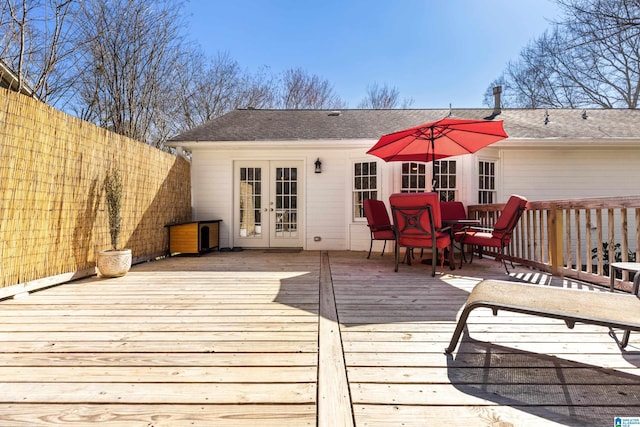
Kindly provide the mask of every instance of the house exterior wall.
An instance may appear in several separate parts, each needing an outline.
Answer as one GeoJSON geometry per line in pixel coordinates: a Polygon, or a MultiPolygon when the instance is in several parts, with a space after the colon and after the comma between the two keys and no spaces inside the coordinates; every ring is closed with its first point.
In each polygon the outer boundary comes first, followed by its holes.
{"type": "MultiPolygon", "coordinates": [[[[365,153],[376,142],[372,140],[345,141],[278,141],[202,144],[188,147],[192,152],[192,191],[194,220],[222,219],[220,233],[221,247],[234,247],[234,161],[295,160],[303,164],[304,206],[302,229],[304,250],[368,250],[370,240],[366,219],[354,219],[352,184],[354,163],[376,161],[378,166],[378,197],[383,200],[401,189],[401,164],[384,162],[365,153]],[[314,174],[314,162],[318,157],[322,163],[322,173],[314,174]]],[[[535,141],[525,141],[501,147],[499,143],[481,150],[476,154],[457,157],[459,198],[465,205],[478,204],[478,160],[497,161],[496,203],[505,202],[511,194],[520,194],[531,200],[541,200],[639,194],[640,172],[637,167],[640,162],[640,147],[630,145],[608,148],[579,145],[560,149],[541,145],[538,149],[535,141]]],[[[382,250],[382,242],[374,242],[374,250],[382,250]]]]}
{"type": "MultiPolygon", "coordinates": [[[[354,159],[370,161],[375,159],[363,153],[376,141],[361,143],[336,143],[338,147],[325,143],[298,144],[293,145],[278,143],[272,145],[267,142],[251,143],[237,143],[234,147],[223,148],[210,144],[188,148],[192,150],[192,182],[193,212],[194,220],[221,219],[220,236],[220,247],[232,247],[236,244],[234,240],[234,203],[236,202],[234,192],[234,163],[238,161],[293,160],[303,163],[304,209],[302,222],[303,246],[305,250],[340,250],[351,249],[353,217],[351,207],[351,184],[353,163],[354,159]],[[314,163],[319,158],[322,163],[322,173],[316,174],[314,163]]],[[[368,230],[365,223],[359,223],[355,229],[355,240],[362,240],[361,234],[365,235],[368,249],[368,230]]]]}
{"type": "Polygon", "coordinates": [[[511,194],[520,194],[531,200],[545,200],[640,194],[640,167],[640,148],[625,147],[614,149],[592,149],[581,147],[568,149],[523,149],[507,148],[501,150],[500,159],[501,196],[503,200],[511,194]]]}

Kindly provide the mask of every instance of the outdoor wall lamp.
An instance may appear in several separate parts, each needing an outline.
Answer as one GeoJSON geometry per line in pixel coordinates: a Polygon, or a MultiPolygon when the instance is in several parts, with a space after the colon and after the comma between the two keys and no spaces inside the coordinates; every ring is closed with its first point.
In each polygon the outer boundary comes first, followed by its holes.
{"type": "Polygon", "coordinates": [[[318,157],[314,164],[315,166],[315,173],[321,173],[322,171],[322,162],[321,162],[318,157]]]}

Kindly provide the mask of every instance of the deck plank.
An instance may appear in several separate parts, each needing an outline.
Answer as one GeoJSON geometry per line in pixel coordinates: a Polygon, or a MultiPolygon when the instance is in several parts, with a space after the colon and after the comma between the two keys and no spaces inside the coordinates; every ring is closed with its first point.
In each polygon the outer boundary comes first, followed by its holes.
{"type": "Polygon", "coordinates": [[[56,403],[34,404],[0,404],[0,425],[13,426],[59,426],[63,425],[115,427],[147,426],[160,427],[182,427],[205,426],[228,427],[256,426],[265,427],[295,427],[316,425],[316,411],[315,404],[306,404],[286,405],[282,404],[258,405],[247,404],[203,405],[184,404],[130,405],[117,403],[106,405],[81,403],[83,404],[56,403]]]}
{"type": "MultiPolygon", "coordinates": [[[[469,331],[452,357],[444,353],[463,303],[475,284],[484,279],[514,279],[538,276],[518,267],[509,278],[500,264],[491,259],[476,260],[461,270],[446,270],[432,278],[429,265],[402,266],[395,274],[392,255],[367,259],[364,252],[327,252],[273,253],[257,250],[237,253],[215,252],[198,257],[178,257],[137,265],[125,277],[114,279],[89,278],[46,289],[22,298],[0,301],[0,424],[15,427],[39,425],[172,426],[194,425],[255,426],[353,425],[357,426],[492,425],[510,426],[573,425],[611,425],[614,416],[640,416],[640,334],[632,334],[628,352],[621,353],[602,327],[578,324],[570,330],[561,321],[514,313],[492,314],[490,310],[476,310],[469,319],[469,331]]],[[[601,287],[549,277],[534,279],[542,285],[558,285],[602,292],[601,287]]]]}
{"type": "Polygon", "coordinates": [[[640,353],[632,352],[622,355],[604,328],[578,324],[572,331],[562,321],[502,312],[496,316],[489,310],[477,310],[469,319],[468,326],[472,339],[466,337],[453,357],[443,353],[450,339],[460,310],[473,286],[483,278],[509,279],[495,270],[484,270],[482,274],[466,276],[447,273],[428,280],[428,272],[422,265],[401,268],[401,274],[385,274],[383,269],[391,267],[381,259],[361,261],[368,268],[354,267],[355,260],[349,254],[332,260],[332,272],[356,424],[370,426],[401,425],[412,426],[435,425],[499,425],[503,426],[576,425],[610,425],[614,416],[635,416],[639,413],[640,381],[640,353]],[[350,279],[361,274],[357,280],[350,279]]]}

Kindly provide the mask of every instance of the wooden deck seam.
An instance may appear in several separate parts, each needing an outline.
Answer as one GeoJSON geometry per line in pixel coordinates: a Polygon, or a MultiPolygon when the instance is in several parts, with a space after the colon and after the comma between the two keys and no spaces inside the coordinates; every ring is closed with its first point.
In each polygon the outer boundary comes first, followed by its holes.
{"type": "Polygon", "coordinates": [[[338,426],[351,427],[355,425],[351,398],[347,376],[346,366],[336,305],[328,252],[322,251],[320,258],[319,301],[319,329],[318,368],[318,383],[317,410],[319,427],[331,427],[338,426]]]}

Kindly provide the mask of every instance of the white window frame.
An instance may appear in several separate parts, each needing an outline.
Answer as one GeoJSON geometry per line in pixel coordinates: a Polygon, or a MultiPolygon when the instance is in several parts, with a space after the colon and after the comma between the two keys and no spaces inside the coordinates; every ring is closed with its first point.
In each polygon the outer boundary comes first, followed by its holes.
{"type": "Polygon", "coordinates": [[[438,173],[438,182],[437,191],[441,201],[453,201],[458,200],[459,191],[457,185],[459,181],[458,171],[459,169],[457,160],[444,159],[436,161],[435,166],[438,173]],[[447,163],[447,174],[442,173],[442,164],[447,163]],[[446,175],[447,179],[445,180],[448,186],[442,187],[443,177],[446,175]],[[455,177],[455,185],[451,186],[451,177],[455,177]],[[450,173],[451,165],[453,165],[455,169],[455,173],[450,173]],[[453,198],[447,197],[453,191],[453,198]]]}
{"type": "Polygon", "coordinates": [[[354,221],[366,221],[363,206],[363,201],[370,198],[377,199],[380,193],[380,183],[379,168],[376,161],[370,161],[365,160],[361,161],[354,161],[352,164],[352,175],[351,179],[352,185],[352,216],[354,221]],[[358,164],[361,168],[361,175],[356,175],[358,164]],[[372,175],[371,171],[372,167],[376,169],[372,175]],[[363,170],[363,165],[366,165],[366,171],[363,170]]]}
{"type": "Polygon", "coordinates": [[[427,164],[419,162],[402,162],[401,169],[401,193],[411,193],[428,191],[429,182],[427,178],[427,164]]]}
{"type": "Polygon", "coordinates": [[[489,159],[479,159],[478,162],[478,175],[477,173],[478,185],[477,200],[478,204],[492,204],[496,203],[497,197],[497,160],[489,159]],[[492,170],[487,171],[483,164],[490,164],[493,166],[492,170]],[[484,192],[491,197],[491,201],[487,201],[486,197],[481,196],[484,192]]]}

